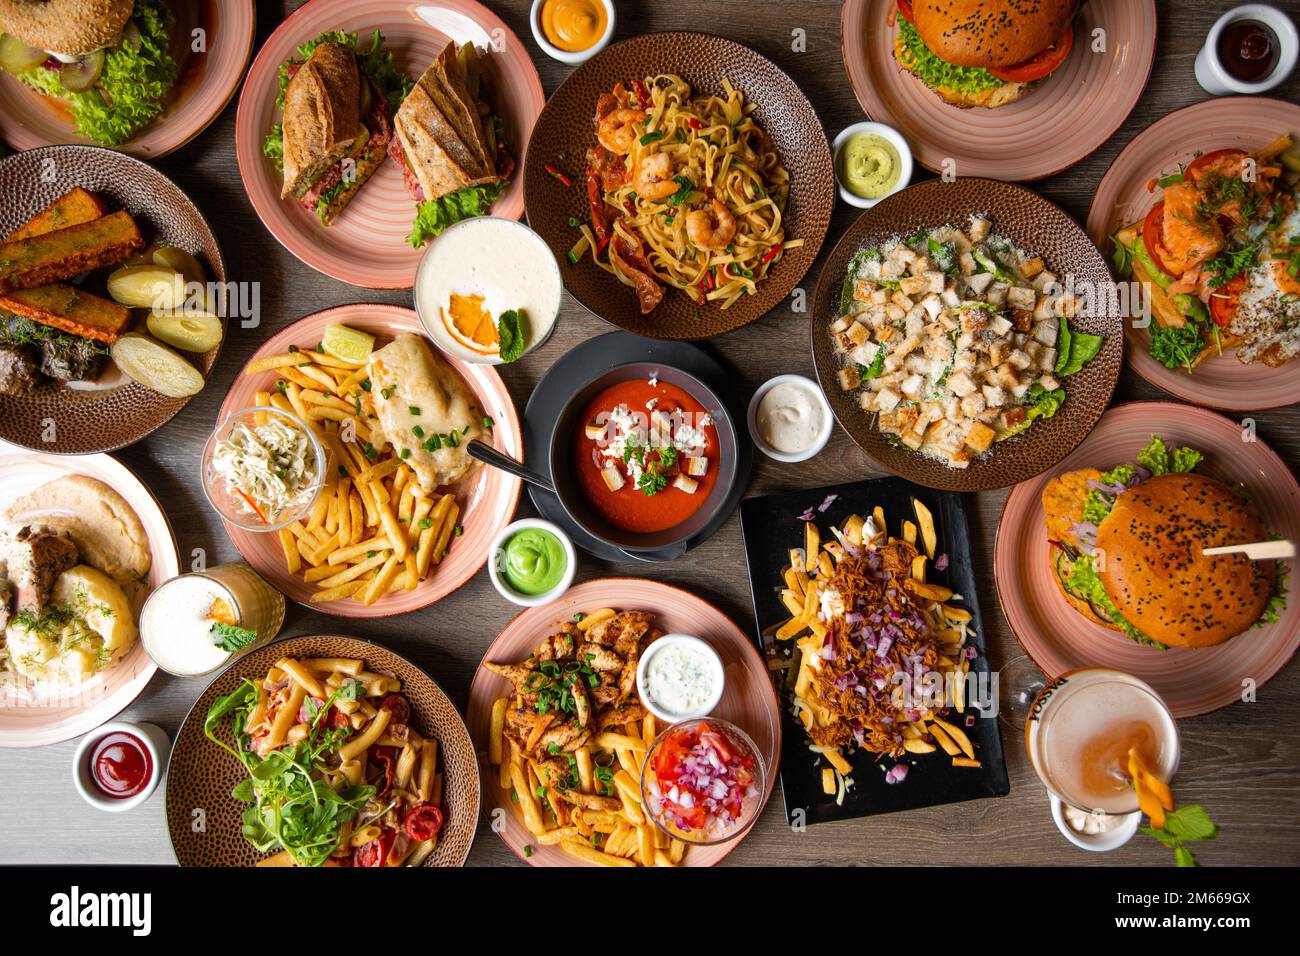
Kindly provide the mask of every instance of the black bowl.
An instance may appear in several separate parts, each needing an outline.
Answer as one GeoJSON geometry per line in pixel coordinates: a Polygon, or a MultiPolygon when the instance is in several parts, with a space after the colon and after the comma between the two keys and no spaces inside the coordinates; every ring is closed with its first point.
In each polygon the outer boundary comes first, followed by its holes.
{"type": "Polygon", "coordinates": [[[570,518],[595,538],[625,552],[671,551],[678,548],[684,553],[688,542],[706,526],[725,505],[737,477],[739,451],[734,423],[725,405],[715,392],[697,378],[681,370],[657,364],[638,362],[614,367],[589,380],[572,395],[554,423],[549,441],[549,468],[556,495],[570,518]],[[683,390],[703,406],[713,420],[719,441],[719,473],[707,500],[686,520],[668,529],[653,533],[636,533],[619,528],[607,521],[590,502],[572,465],[572,445],[575,434],[587,424],[579,419],[593,397],[615,384],[636,379],[649,379],[652,375],[683,390]]]}

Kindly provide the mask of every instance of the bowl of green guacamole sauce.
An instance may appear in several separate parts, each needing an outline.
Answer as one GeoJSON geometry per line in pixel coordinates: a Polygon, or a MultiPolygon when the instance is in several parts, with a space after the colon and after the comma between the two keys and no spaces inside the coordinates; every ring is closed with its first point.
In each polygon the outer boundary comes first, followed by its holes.
{"type": "Polygon", "coordinates": [[[488,565],[490,577],[495,588],[506,599],[518,605],[529,607],[550,603],[564,593],[571,585],[576,568],[576,555],[571,540],[564,531],[552,523],[538,519],[520,519],[503,529],[492,544],[488,565]]]}

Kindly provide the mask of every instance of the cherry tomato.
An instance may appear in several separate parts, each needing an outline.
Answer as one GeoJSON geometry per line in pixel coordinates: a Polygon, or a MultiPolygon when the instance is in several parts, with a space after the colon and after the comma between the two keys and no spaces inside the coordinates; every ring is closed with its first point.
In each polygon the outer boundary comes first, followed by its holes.
{"type": "Polygon", "coordinates": [[[1054,43],[1036,55],[1020,63],[1000,68],[989,68],[990,73],[1006,82],[1027,83],[1046,77],[1060,67],[1071,51],[1073,42],[1073,25],[1068,25],[1054,43]]]}
{"type": "Polygon", "coordinates": [[[380,837],[361,846],[354,851],[352,865],[359,867],[380,867],[384,865],[395,839],[395,832],[390,829],[384,829],[380,837]]]}
{"type": "Polygon", "coordinates": [[[1242,274],[1237,276],[1222,287],[1214,291],[1210,298],[1210,307],[1212,318],[1220,328],[1227,329],[1237,308],[1239,299],[1246,286],[1246,276],[1242,274]]]}
{"type": "Polygon", "coordinates": [[[403,827],[408,835],[412,840],[421,841],[431,839],[437,835],[442,828],[444,821],[443,813],[436,804],[424,802],[415,805],[408,812],[403,821],[403,827]]]}
{"type": "Polygon", "coordinates": [[[1161,242],[1164,214],[1164,202],[1155,205],[1150,211],[1144,221],[1142,231],[1143,241],[1147,252],[1156,265],[1164,272],[1171,275],[1179,275],[1167,267],[1161,254],[1163,247],[1161,242]]]}

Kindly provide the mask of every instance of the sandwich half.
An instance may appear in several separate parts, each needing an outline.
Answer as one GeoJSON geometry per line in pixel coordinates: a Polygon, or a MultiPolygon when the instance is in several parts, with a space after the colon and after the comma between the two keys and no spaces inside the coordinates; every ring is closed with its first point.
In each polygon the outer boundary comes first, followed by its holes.
{"type": "Polygon", "coordinates": [[[472,44],[460,47],[449,41],[414,86],[394,117],[395,137],[389,152],[402,168],[408,188],[420,205],[409,241],[417,248],[455,221],[487,213],[504,188],[514,164],[500,140],[499,124],[481,94],[484,86],[478,50],[472,44]]]}
{"type": "Polygon", "coordinates": [[[284,111],[282,122],[271,131],[263,150],[283,174],[282,198],[295,200],[318,216],[323,225],[330,225],[380,166],[387,155],[392,134],[391,117],[394,102],[404,96],[411,82],[393,68],[391,54],[382,51],[382,38],[376,31],[369,52],[358,53],[356,34],[334,32],[298,48],[303,60],[292,60],[282,66],[280,102],[284,111]]]}

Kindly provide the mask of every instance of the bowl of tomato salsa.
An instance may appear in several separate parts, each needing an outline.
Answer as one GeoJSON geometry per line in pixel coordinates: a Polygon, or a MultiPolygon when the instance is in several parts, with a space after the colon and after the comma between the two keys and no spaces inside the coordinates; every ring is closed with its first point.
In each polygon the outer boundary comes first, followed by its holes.
{"type": "Polygon", "coordinates": [[[726,721],[711,717],[683,721],[669,727],[655,739],[646,755],[641,777],[642,802],[653,822],[671,837],[697,845],[709,845],[732,841],[744,833],[756,820],[762,810],[766,768],[754,742],[742,729],[726,721]]]}
{"type": "Polygon", "coordinates": [[[632,363],[604,371],[578,389],[555,421],[550,444],[550,474],[558,497],[570,517],[593,536],[627,552],[685,550],[687,542],[717,516],[736,480],[738,452],[736,431],[723,402],[709,386],[680,369],[645,363],[632,363]]]}

